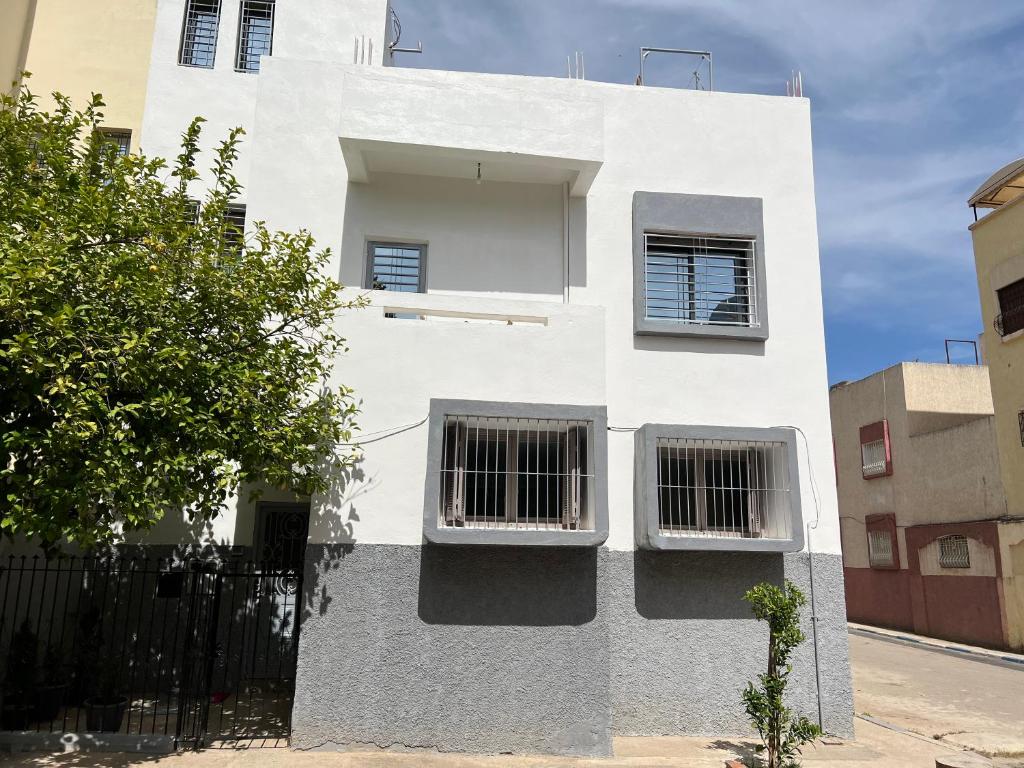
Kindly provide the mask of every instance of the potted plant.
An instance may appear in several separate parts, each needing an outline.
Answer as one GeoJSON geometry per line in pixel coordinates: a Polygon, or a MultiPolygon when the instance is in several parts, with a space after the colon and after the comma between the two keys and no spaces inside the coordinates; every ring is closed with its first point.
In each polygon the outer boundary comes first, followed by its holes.
{"type": "Polygon", "coordinates": [[[109,660],[103,666],[98,675],[99,685],[97,692],[84,701],[86,715],[87,731],[114,732],[120,731],[122,722],[128,703],[128,698],[117,693],[118,672],[113,660],[109,660]]]}
{"type": "Polygon", "coordinates": [[[32,719],[33,710],[32,693],[35,680],[38,649],[37,637],[26,617],[12,638],[4,681],[4,701],[0,718],[0,724],[4,730],[23,730],[27,728],[32,719]]]}
{"type": "Polygon", "coordinates": [[[63,657],[59,648],[55,646],[49,646],[45,652],[40,683],[35,690],[35,717],[38,722],[50,722],[55,720],[64,701],[68,686],[68,682],[64,667],[63,657]]]}

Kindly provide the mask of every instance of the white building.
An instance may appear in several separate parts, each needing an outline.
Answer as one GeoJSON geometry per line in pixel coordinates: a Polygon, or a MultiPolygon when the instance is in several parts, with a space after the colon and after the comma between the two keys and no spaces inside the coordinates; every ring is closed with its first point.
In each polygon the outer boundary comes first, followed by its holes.
{"type": "MultiPolygon", "coordinates": [[[[146,154],[173,157],[189,119],[203,114],[208,148],[238,124],[247,130],[238,167],[249,217],[281,229],[307,228],[335,255],[331,268],[352,294],[367,293],[372,305],[339,319],[350,348],[334,374],[362,398],[363,462],[333,495],[310,500],[304,605],[292,726],[293,746],[347,748],[376,744],[458,751],[608,754],[612,735],[748,733],[739,692],[765,665],[766,635],[740,597],[759,581],[791,579],[813,595],[816,631],[798,655],[792,702],[836,734],[852,733],[852,709],[828,404],[808,103],[805,99],[620,85],[578,80],[419,70],[394,66],[386,0],[280,0],[268,21],[253,21],[251,1],[159,0],[141,143],[146,154]]],[[[208,533],[218,544],[259,546],[306,512],[298,505],[239,505],[208,533]]]]}

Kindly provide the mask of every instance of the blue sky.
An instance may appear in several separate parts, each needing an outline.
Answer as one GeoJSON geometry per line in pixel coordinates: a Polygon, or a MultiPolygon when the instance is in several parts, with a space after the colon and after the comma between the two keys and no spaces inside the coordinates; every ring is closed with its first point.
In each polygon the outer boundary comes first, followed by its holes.
{"type": "MultiPolygon", "coordinates": [[[[392,0],[404,27],[402,46],[424,41],[424,55],[402,55],[403,66],[551,76],[565,75],[567,53],[584,51],[587,79],[631,83],[636,78],[638,50],[641,45],[708,49],[714,53],[716,90],[781,94],[792,70],[801,69],[813,112],[816,185],[830,382],[861,377],[900,360],[943,361],[945,338],[974,338],[982,327],[968,226],[973,219],[965,200],[991,172],[1024,152],[1024,4],[1014,0],[979,2],[920,0],[875,3],[740,0],[392,0]]],[[[667,85],[683,81],[669,56],[652,64],[648,80],[667,85]]]]}

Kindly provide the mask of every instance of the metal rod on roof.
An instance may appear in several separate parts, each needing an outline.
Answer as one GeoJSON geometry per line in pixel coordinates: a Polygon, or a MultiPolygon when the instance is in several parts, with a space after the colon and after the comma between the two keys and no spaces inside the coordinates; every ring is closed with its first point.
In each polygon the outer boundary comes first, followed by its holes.
{"type": "Polygon", "coordinates": [[[640,68],[639,85],[644,85],[644,62],[648,55],[655,52],[662,53],[671,53],[691,55],[695,55],[707,60],[709,72],[708,85],[707,91],[713,91],[713,66],[712,53],[708,51],[672,48],[652,47],[640,47],[640,68]]]}

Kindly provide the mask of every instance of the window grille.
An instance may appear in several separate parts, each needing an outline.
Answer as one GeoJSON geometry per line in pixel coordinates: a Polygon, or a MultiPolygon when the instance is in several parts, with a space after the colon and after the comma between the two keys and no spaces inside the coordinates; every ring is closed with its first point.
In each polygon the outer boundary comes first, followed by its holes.
{"type": "Polygon", "coordinates": [[[787,538],[791,536],[791,515],[790,482],[785,443],[685,438],[659,438],[657,442],[658,464],[657,471],[659,530],[664,535],[758,538],[787,538]]]}
{"type": "Polygon", "coordinates": [[[117,147],[117,154],[121,156],[127,156],[130,152],[132,134],[130,130],[100,129],[100,132],[106,140],[117,147]]]}
{"type": "Polygon", "coordinates": [[[645,233],[645,315],[648,319],[667,320],[703,325],[758,327],[754,262],[755,254],[754,240],[749,238],[714,237],[645,233]]]}
{"type": "Polygon", "coordinates": [[[204,68],[213,68],[214,66],[221,7],[221,0],[187,0],[186,4],[178,63],[181,65],[204,68]]]}
{"type": "Polygon", "coordinates": [[[225,229],[223,237],[225,253],[239,253],[244,245],[244,234],[246,219],[246,206],[239,204],[230,204],[225,207],[224,219],[225,223],[225,229]]]}
{"type": "Polygon", "coordinates": [[[442,450],[441,489],[438,514],[439,526],[449,527],[534,530],[595,530],[593,505],[594,475],[590,448],[592,441],[592,422],[575,420],[481,417],[466,415],[447,415],[445,420],[442,450]]]}
{"type": "Polygon", "coordinates": [[[425,292],[425,267],[426,245],[412,244],[371,242],[368,247],[367,288],[382,290],[404,292],[425,292]]]}
{"type": "Polygon", "coordinates": [[[1018,411],[1018,422],[1021,444],[1022,447],[1024,447],[1024,410],[1018,411]]]}
{"type": "Polygon", "coordinates": [[[241,0],[238,39],[236,54],[235,69],[240,72],[257,73],[260,69],[260,58],[272,54],[275,3],[274,0],[241,0]]]}
{"type": "Polygon", "coordinates": [[[869,565],[877,567],[890,567],[894,565],[893,538],[889,530],[870,530],[868,533],[868,545],[869,565]]]}
{"type": "Polygon", "coordinates": [[[1005,336],[1024,329],[1024,278],[997,290],[997,295],[1000,312],[994,323],[995,329],[1000,336],[1005,336]]]}
{"type": "Polygon", "coordinates": [[[939,539],[939,566],[945,568],[970,568],[970,557],[967,536],[956,534],[943,537],[939,539]]]}
{"type": "Polygon", "coordinates": [[[862,476],[869,477],[886,474],[887,469],[885,443],[884,439],[862,444],[862,476]]]}

